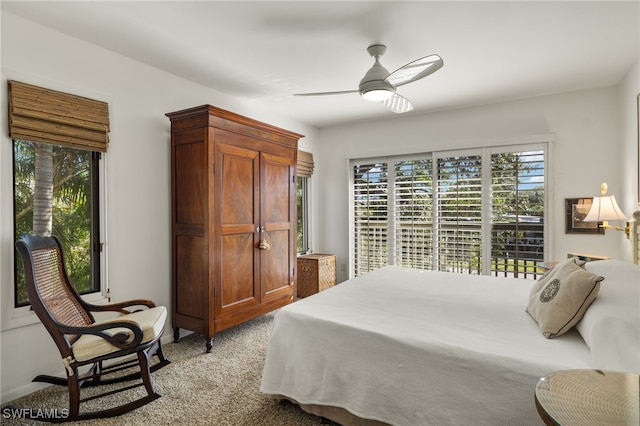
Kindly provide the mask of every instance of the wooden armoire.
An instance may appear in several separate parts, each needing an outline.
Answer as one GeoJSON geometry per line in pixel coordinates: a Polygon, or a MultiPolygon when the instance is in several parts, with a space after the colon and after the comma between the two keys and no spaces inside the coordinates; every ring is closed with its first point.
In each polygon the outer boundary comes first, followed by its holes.
{"type": "Polygon", "coordinates": [[[296,296],[296,177],[297,145],[301,135],[209,105],[205,105],[166,114],[171,123],[172,287],[172,323],[174,330],[174,340],[178,341],[180,327],[205,335],[207,353],[211,350],[215,333],[279,308],[293,301],[296,296]]]}

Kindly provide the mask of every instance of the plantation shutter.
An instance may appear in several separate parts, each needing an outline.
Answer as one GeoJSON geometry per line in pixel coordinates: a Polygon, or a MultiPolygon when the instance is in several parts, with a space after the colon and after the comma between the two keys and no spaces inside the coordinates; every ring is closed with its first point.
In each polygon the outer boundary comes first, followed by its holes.
{"type": "Polygon", "coordinates": [[[381,267],[388,266],[388,163],[375,162],[353,165],[353,208],[354,232],[353,259],[354,275],[358,276],[381,267]]]}
{"type": "Polygon", "coordinates": [[[437,182],[436,186],[437,196],[436,206],[437,222],[437,269],[441,271],[482,274],[482,180],[481,169],[482,159],[480,155],[442,157],[437,159],[437,182]]]}
{"type": "Polygon", "coordinates": [[[352,222],[354,231],[350,248],[353,268],[351,272],[352,277],[389,265],[440,271],[536,279],[539,274],[537,265],[544,260],[545,160],[546,144],[532,143],[391,157],[370,158],[365,160],[351,160],[352,179],[352,222]]]}
{"type": "Polygon", "coordinates": [[[13,139],[17,139],[94,151],[106,152],[108,147],[109,117],[108,103],[39,87],[15,81],[9,81],[9,136],[13,139]]]}
{"type": "Polygon", "coordinates": [[[491,217],[492,257],[491,268],[494,273],[510,271],[517,277],[522,274],[526,278],[528,274],[536,275],[537,263],[544,260],[544,160],[544,150],[532,150],[530,151],[498,153],[491,154],[491,182],[492,206],[491,217]]]}
{"type": "Polygon", "coordinates": [[[417,159],[416,160],[396,161],[394,165],[394,219],[393,223],[395,248],[395,265],[421,269],[432,269],[433,261],[432,185],[432,159],[417,159]]]}
{"type": "Polygon", "coordinates": [[[314,169],[314,162],[312,154],[304,151],[298,150],[297,157],[297,177],[311,177],[314,169]]]}

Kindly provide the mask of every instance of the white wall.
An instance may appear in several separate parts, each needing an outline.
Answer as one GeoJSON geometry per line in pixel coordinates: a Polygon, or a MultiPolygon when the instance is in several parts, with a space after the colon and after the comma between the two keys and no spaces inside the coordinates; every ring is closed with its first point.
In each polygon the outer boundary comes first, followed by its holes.
{"type": "MultiPolygon", "coordinates": [[[[618,88],[619,105],[620,131],[619,139],[621,144],[621,150],[620,163],[624,190],[620,198],[622,204],[627,207],[625,213],[630,214],[634,211],[640,210],[640,191],[638,187],[640,166],[640,98],[640,59],[631,69],[618,88]]],[[[624,258],[631,261],[631,253],[625,249],[628,242],[624,239],[621,243],[624,253],[630,253],[624,258]]]]}
{"type": "MultiPolygon", "coordinates": [[[[2,58],[1,105],[7,106],[7,80],[12,79],[109,102],[111,122],[110,147],[107,156],[107,233],[108,275],[113,301],[142,297],[170,307],[170,125],[165,113],[203,104],[210,104],[306,135],[300,146],[312,153],[316,130],[236,100],[219,93],[46,28],[3,11],[2,16],[2,58]]],[[[6,309],[11,303],[13,252],[13,226],[11,142],[8,136],[6,107],[2,107],[0,131],[0,303],[2,311],[2,330],[0,334],[0,367],[2,403],[35,389],[30,380],[40,373],[57,374],[63,371],[57,350],[39,322],[29,313],[26,318],[16,318],[12,309],[6,309]]],[[[171,340],[170,318],[164,339],[171,340]]]]}
{"type": "MultiPolygon", "coordinates": [[[[318,173],[313,178],[320,180],[319,196],[318,250],[337,254],[340,281],[347,278],[348,264],[348,189],[345,183],[348,178],[347,160],[353,158],[401,153],[428,152],[434,150],[462,148],[494,143],[501,140],[543,134],[555,134],[556,141],[552,144],[553,177],[550,183],[552,194],[551,218],[554,230],[552,238],[550,256],[558,260],[573,251],[610,255],[615,258],[624,258],[623,250],[631,251],[621,232],[608,231],[605,236],[565,234],[564,215],[564,199],[599,195],[600,182],[607,182],[611,194],[625,194],[627,189],[622,180],[620,165],[623,148],[620,142],[618,87],[609,87],[471,108],[354,124],[320,130],[320,141],[316,157],[318,173]]],[[[633,208],[623,196],[620,205],[627,213],[633,208]]]]}

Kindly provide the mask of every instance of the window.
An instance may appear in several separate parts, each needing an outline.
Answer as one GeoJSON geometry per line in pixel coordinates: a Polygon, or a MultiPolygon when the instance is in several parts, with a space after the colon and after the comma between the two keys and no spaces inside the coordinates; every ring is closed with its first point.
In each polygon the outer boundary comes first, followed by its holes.
{"type": "Polygon", "coordinates": [[[544,150],[531,150],[529,151],[494,153],[491,157],[491,190],[492,198],[491,225],[492,273],[528,277],[537,275],[537,263],[544,261],[544,209],[545,203],[544,180],[544,150]]]}
{"type": "Polygon", "coordinates": [[[538,274],[537,263],[543,261],[544,257],[545,150],[543,144],[537,144],[530,149],[522,146],[468,150],[463,152],[443,152],[405,157],[352,160],[352,185],[351,190],[352,208],[351,275],[356,276],[387,265],[394,265],[453,272],[535,278],[538,274]]]}
{"type": "Polygon", "coordinates": [[[437,160],[437,176],[436,191],[437,195],[436,210],[437,253],[436,264],[438,270],[452,272],[482,273],[482,157],[478,155],[440,156],[437,160]]]}
{"type": "MultiPolygon", "coordinates": [[[[61,239],[64,248],[68,273],[76,289],[82,294],[100,291],[100,251],[98,175],[101,153],[47,144],[41,144],[20,140],[13,140],[15,235],[17,240],[24,232],[39,235],[55,235],[61,239]]],[[[28,306],[28,298],[26,293],[22,263],[16,255],[16,285],[14,306],[28,306]]]]}
{"type": "Polygon", "coordinates": [[[388,205],[388,179],[387,163],[372,162],[353,165],[353,185],[352,189],[353,203],[353,223],[354,235],[352,251],[354,259],[353,264],[355,277],[389,264],[388,258],[389,254],[388,235],[389,218],[388,205]]]}
{"type": "Polygon", "coordinates": [[[310,218],[309,197],[309,185],[314,167],[313,154],[300,150],[297,152],[297,166],[296,170],[297,174],[297,252],[302,255],[311,251],[310,241],[309,222],[310,218]]]}
{"type": "MultiPolygon", "coordinates": [[[[101,202],[104,196],[100,180],[102,155],[108,148],[109,114],[108,103],[9,80],[9,135],[13,142],[14,212],[14,238],[19,238],[24,232],[47,236],[54,235],[60,238],[65,252],[67,271],[73,283],[81,294],[101,291],[101,202]]],[[[16,252],[14,299],[14,307],[28,306],[28,298],[25,291],[24,272],[20,257],[16,252]]]]}
{"type": "Polygon", "coordinates": [[[308,211],[308,177],[298,177],[297,180],[297,253],[305,253],[309,251],[309,239],[308,224],[309,220],[308,211]]]}
{"type": "Polygon", "coordinates": [[[399,160],[394,163],[394,185],[393,189],[394,197],[394,228],[395,264],[408,267],[423,269],[433,269],[433,257],[432,196],[433,188],[431,159],[399,160]]]}

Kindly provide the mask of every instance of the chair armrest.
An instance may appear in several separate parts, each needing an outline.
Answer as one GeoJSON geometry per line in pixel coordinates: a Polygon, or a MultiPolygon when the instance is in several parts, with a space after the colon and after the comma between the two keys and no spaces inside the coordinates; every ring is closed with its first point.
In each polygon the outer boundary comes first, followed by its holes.
{"type": "Polygon", "coordinates": [[[156,306],[155,303],[150,300],[144,299],[135,299],[126,301],[101,305],[97,305],[86,302],[84,302],[84,305],[87,310],[93,312],[106,312],[111,311],[118,312],[125,315],[129,313],[135,312],[137,310],[126,310],[125,308],[133,307],[138,306],[145,306],[148,308],[152,308],[156,306]]]}
{"type": "Polygon", "coordinates": [[[121,349],[132,349],[136,347],[141,343],[143,336],[143,332],[139,325],[134,322],[123,319],[121,320],[104,322],[102,323],[96,323],[90,326],[71,326],[58,323],[58,327],[63,334],[78,335],[76,336],[87,335],[95,335],[102,338],[111,344],[121,349]],[[133,337],[129,343],[130,333],[121,331],[114,333],[109,333],[106,331],[117,328],[124,328],[133,333],[133,337]]]}

